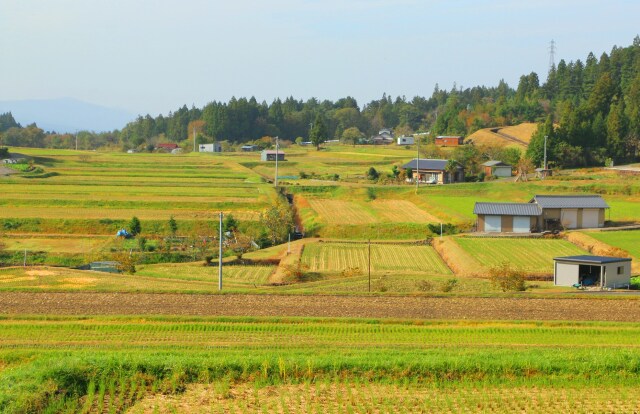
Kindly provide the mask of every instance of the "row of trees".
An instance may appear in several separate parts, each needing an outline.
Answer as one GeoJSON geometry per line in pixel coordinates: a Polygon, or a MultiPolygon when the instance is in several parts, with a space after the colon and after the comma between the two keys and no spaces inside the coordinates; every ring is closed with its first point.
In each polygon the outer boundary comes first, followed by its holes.
{"type": "MultiPolygon", "coordinates": [[[[373,135],[383,127],[394,128],[397,135],[430,130],[432,135],[443,134],[467,135],[480,128],[510,125],[526,121],[543,123],[532,143],[529,155],[536,163],[540,161],[540,139],[549,136],[550,156],[560,165],[580,165],[602,163],[607,157],[619,161],[637,158],[640,138],[640,37],[636,37],[631,46],[617,47],[597,58],[591,52],[584,61],[566,62],[562,60],[550,70],[544,83],[535,72],[522,76],[515,90],[502,80],[494,87],[477,86],[466,89],[455,85],[448,91],[436,86],[430,98],[416,96],[412,98],[383,96],[360,107],[354,98],[348,97],[334,101],[313,98],[303,101],[291,97],[269,103],[251,98],[233,98],[227,102],[214,101],[201,108],[184,106],[166,116],[140,116],[121,130],[103,134],[79,133],[78,147],[84,149],[103,147],[142,147],[158,141],[183,142],[195,134],[198,142],[228,141],[232,143],[241,143],[258,140],[265,136],[277,136],[286,140],[316,140],[320,137],[355,143],[360,137],[373,135]]],[[[22,129],[8,113],[0,116],[0,138],[8,145],[41,146],[61,148],[75,147],[71,136],[44,132],[32,124],[22,129]]]]}

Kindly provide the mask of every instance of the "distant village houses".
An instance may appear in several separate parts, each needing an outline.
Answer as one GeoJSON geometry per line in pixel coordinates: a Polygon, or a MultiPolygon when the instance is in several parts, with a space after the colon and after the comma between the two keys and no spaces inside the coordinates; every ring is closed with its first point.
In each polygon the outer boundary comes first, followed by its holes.
{"type": "Polygon", "coordinates": [[[461,136],[437,136],[435,139],[435,145],[447,147],[455,147],[463,145],[465,139],[461,136]]]}

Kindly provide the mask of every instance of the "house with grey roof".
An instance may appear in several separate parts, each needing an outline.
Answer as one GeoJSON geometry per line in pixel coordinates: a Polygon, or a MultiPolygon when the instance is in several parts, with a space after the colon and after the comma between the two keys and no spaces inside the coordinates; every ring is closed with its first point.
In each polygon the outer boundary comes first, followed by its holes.
{"type": "Polygon", "coordinates": [[[512,173],[512,166],[501,161],[495,160],[491,160],[481,164],[486,176],[505,177],[511,177],[512,173]]]}
{"type": "Polygon", "coordinates": [[[456,164],[456,168],[455,171],[447,171],[447,165],[450,160],[434,159],[414,159],[401,167],[405,169],[411,169],[413,176],[412,181],[414,182],[418,179],[420,183],[435,184],[446,184],[460,182],[464,182],[464,169],[460,164],[456,164]]]}
{"type": "Polygon", "coordinates": [[[558,230],[584,228],[596,228],[604,226],[605,218],[605,210],[609,208],[605,201],[598,195],[536,195],[527,203],[483,202],[475,202],[474,212],[477,216],[476,229],[480,232],[497,232],[520,233],[538,232],[545,230],[558,230]]]}

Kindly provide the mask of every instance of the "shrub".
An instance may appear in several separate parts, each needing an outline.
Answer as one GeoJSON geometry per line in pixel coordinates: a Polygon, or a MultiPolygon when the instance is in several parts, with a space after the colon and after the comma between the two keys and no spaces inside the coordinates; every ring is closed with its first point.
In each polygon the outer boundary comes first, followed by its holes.
{"type": "Polygon", "coordinates": [[[489,272],[491,281],[494,287],[501,289],[503,292],[512,291],[526,291],[525,275],[524,271],[518,269],[512,268],[511,264],[507,262],[504,262],[499,265],[490,268],[489,272]]]}
{"type": "Polygon", "coordinates": [[[453,291],[453,290],[458,284],[458,279],[454,278],[445,281],[441,283],[440,287],[440,291],[445,293],[453,291]]]}
{"type": "Polygon", "coordinates": [[[421,280],[416,282],[416,286],[418,290],[423,292],[432,291],[434,287],[432,283],[426,280],[421,280]]]}
{"type": "Polygon", "coordinates": [[[299,262],[295,264],[291,264],[283,265],[285,275],[286,279],[291,281],[298,282],[302,282],[308,279],[307,271],[308,273],[309,267],[306,265],[299,262]]]}
{"type": "Polygon", "coordinates": [[[366,174],[367,178],[370,180],[374,181],[378,179],[379,177],[379,173],[374,167],[370,167],[366,174]]]}
{"type": "Polygon", "coordinates": [[[367,187],[366,191],[367,193],[367,197],[368,201],[372,201],[376,199],[375,189],[371,187],[367,187]]]}

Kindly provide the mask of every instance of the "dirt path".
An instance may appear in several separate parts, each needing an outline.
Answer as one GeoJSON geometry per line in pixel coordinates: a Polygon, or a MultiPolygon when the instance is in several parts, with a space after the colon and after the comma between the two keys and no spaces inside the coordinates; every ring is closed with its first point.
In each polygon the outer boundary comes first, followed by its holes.
{"type": "Polygon", "coordinates": [[[451,319],[532,320],[590,320],[640,322],[640,300],[606,300],[586,297],[577,299],[483,298],[380,297],[338,296],[237,295],[142,294],[128,293],[58,293],[0,292],[0,314],[116,315],[134,314],[147,315],[255,316],[281,316],[381,318],[451,319]]]}

